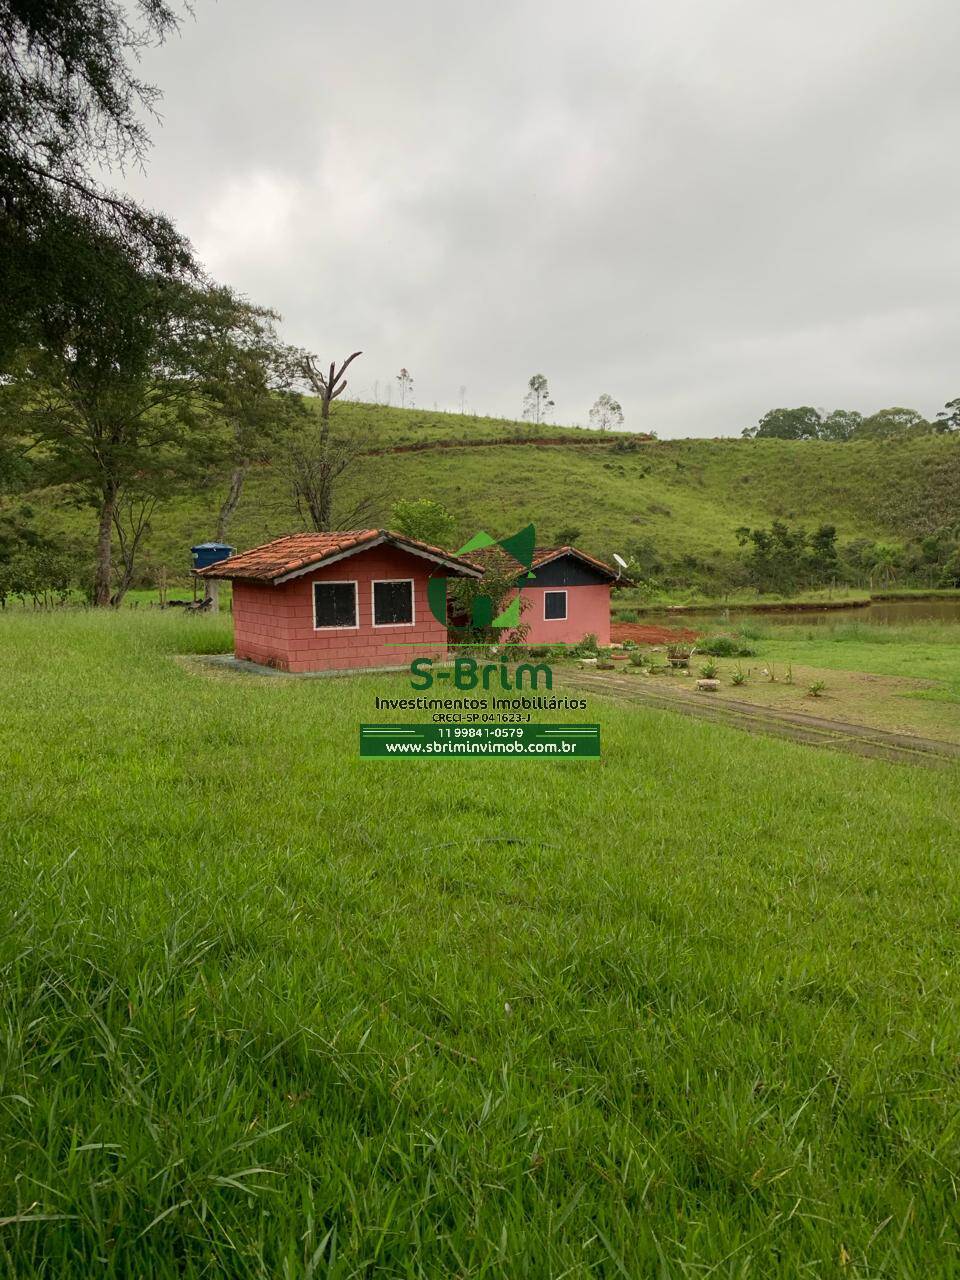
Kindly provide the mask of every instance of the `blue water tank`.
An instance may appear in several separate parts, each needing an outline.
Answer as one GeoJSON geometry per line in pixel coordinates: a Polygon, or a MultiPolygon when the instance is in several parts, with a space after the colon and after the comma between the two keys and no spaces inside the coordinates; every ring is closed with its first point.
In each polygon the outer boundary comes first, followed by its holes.
{"type": "Polygon", "coordinates": [[[216,542],[205,542],[192,547],[191,551],[195,569],[202,569],[226,559],[234,553],[234,547],[216,542]]]}

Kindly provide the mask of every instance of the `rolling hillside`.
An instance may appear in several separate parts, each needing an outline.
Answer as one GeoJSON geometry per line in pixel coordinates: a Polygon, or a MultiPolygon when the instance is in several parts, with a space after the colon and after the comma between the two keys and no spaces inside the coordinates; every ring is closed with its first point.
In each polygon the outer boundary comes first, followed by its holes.
{"type": "MultiPolygon", "coordinates": [[[[455,514],[464,540],[481,526],[503,534],[533,520],[544,543],[571,526],[583,530],[579,540],[586,549],[608,558],[649,538],[666,556],[729,557],[736,552],[736,527],[769,523],[774,517],[810,527],[824,521],[837,524],[841,542],[861,537],[900,543],[960,518],[960,440],[939,436],[854,444],[737,439],[654,441],[640,437],[438,413],[345,403],[335,407],[334,420],[369,437],[369,450],[344,489],[349,503],[362,491],[373,496],[372,516],[365,523],[388,524],[391,505],[399,497],[429,497],[442,502],[455,514]]],[[[200,479],[194,492],[171,503],[155,520],[146,551],[147,564],[164,564],[175,574],[189,568],[189,545],[210,536],[226,479],[210,474],[200,479]]],[[[254,468],[231,526],[230,539],[241,549],[302,526],[281,475],[270,463],[254,468]]],[[[75,537],[93,535],[93,517],[70,506],[62,493],[49,490],[29,495],[44,528],[75,537]]]]}

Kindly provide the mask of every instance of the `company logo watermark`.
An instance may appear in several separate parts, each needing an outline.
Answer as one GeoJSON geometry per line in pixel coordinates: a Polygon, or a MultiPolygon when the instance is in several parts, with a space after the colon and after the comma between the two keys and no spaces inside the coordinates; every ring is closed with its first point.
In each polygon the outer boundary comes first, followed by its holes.
{"type": "MultiPolygon", "coordinates": [[[[450,681],[451,687],[459,691],[490,690],[492,684],[503,691],[523,690],[525,679],[530,690],[538,690],[542,679],[544,688],[552,690],[552,669],[546,664],[520,663],[513,672],[504,662],[479,664],[474,658],[457,656],[451,668],[433,672],[433,659],[422,657],[411,662],[411,686],[417,690],[430,689],[436,681],[450,681]]],[[[448,578],[439,577],[428,579],[427,596],[433,616],[451,632],[474,636],[490,629],[513,630],[520,627],[522,602],[518,589],[504,609],[499,608],[501,601],[481,591],[469,600],[469,619],[463,624],[449,621],[448,578]]],[[[497,540],[481,530],[454,554],[461,556],[489,548],[498,548],[518,566],[517,587],[521,578],[535,579],[532,569],[536,539],[535,526],[530,524],[509,537],[497,540]]]]}
{"type": "Polygon", "coordinates": [[[513,671],[504,663],[479,663],[472,657],[456,656],[451,669],[433,670],[433,660],[429,658],[414,659],[411,663],[411,687],[419,691],[431,688],[435,681],[448,681],[453,689],[465,692],[481,688],[485,691],[490,691],[491,685],[505,691],[529,689],[536,690],[540,688],[542,679],[544,689],[552,690],[552,670],[546,663],[520,663],[513,671]]]}
{"type": "MultiPolygon", "coordinates": [[[[427,599],[433,616],[450,631],[470,632],[492,628],[501,629],[515,628],[520,625],[521,600],[518,592],[503,610],[496,612],[499,602],[484,593],[476,595],[470,603],[470,617],[467,623],[453,626],[448,620],[448,578],[439,577],[428,580],[427,599]]],[[[525,570],[527,578],[533,578],[532,565],[536,541],[535,525],[529,525],[505,539],[495,539],[484,531],[480,531],[454,554],[467,557],[472,552],[492,547],[499,547],[525,570]]]]}

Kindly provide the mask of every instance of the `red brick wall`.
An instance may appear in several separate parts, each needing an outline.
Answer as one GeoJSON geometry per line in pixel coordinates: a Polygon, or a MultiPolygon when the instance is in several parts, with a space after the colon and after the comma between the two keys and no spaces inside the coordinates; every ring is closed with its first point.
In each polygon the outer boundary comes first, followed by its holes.
{"type": "Polygon", "coordinates": [[[441,567],[384,544],[278,586],[233,582],[235,656],[295,672],[327,669],[338,670],[371,667],[406,667],[415,656],[445,657],[447,653],[447,630],[431,615],[425,586],[430,576],[445,576],[441,567]],[[358,629],[313,628],[313,583],[319,581],[357,581],[358,629]],[[414,625],[374,627],[372,621],[372,583],[376,579],[414,578],[414,625]]]}

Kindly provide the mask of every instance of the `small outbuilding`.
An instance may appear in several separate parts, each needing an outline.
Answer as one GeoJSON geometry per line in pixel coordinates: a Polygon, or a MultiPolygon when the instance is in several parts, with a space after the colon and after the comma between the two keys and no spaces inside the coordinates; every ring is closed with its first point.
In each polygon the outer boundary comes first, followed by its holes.
{"type": "Polygon", "coordinates": [[[535,549],[531,568],[532,576],[524,575],[520,580],[520,594],[529,604],[521,613],[521,623],[528,625],[527,642],[533,644],[574,644],[593,633],[601,646],[609,646],[611,621],[610,606],[611,586],[621,577],[618,572],[603,562],[571,546],[535,549]]]}
{"type": "Polygon", "coordinates": [[[427,583],[431,577],[483,577],[483,569],[467,559],[384,529],[289,535],[198,570],[198,578],[232,581],[235,656],[287,671],[350,670],[407,666],[413,657],[445,658],[448,651],[447,628],[433,616],[427,597],[427,583]]]}
{"type": "Polygon", "coordinates": [[[516,567],[516,583],[521,599],[521,623],[528,644],[575,644],[591,633],[602,647],[610,644],[610,598],[612,585],[621,578],[620,573],[605,563],[570,545],[534,549],[529,572],[499,545],[468,553],[471,559],[487,568],[496,565],[499,575],[516,567]]]}

